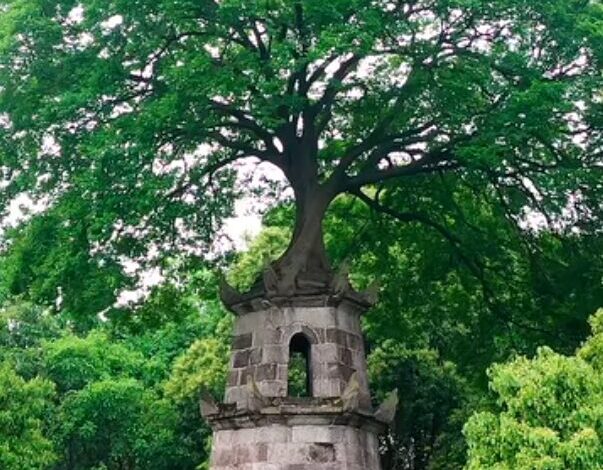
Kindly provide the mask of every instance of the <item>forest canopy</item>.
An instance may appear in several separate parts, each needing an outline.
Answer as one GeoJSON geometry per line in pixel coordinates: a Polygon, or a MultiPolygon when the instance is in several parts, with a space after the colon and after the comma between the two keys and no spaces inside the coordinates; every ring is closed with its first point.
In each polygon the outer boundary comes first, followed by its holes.
{"type": "Polygon", "coordinates": [[[353,289],[377,289],[379,301],[363,319],[374,402],[396,387],[401,393],[400,411],[381,445],[384,470],[486,468],[497,465],[572,465],[587,469],[600,463],[584,449],[603,439],[600,421],[600,313],[587,321],[603,303],[603,247],[601,216],[603,189],[603,6],[590,0],[215,0],[0,0],[0,279],[0,403],[11,403],[0,411],[0,468],[60,470],[158,470],[207,468],[210,430],[198,414],[197,393],[201,388],[219,399],[223,391],[232,320],[219,301],[220,278],[245,292],[270,265],[283,292],[296,292],[308,277],[328,284],[335,271],[348,273],[353,289]],[[241,252],[216,253],[213,249],[225,222],[241,199],[262,206],[262,232],[241,252]],[[119,303],[120,293],[140,287],[140,277],[158,271],[163,279],[132,304],[119,303]],[[255,166],[272,169],[281,178],[250,185],[240,171],[255,166]],[[36,207],[19,223],[7,223],[23,199],[36,207]],[[575,410],[550,398],[554,391],[582,399],[575,410]],[[565,447],[547,460],[542,456],[560,439],[565,447]],[[546,412],[535,416],[529,402],[546,404],[546,412]],[[511,433],[516,439],[500,453],[511,433]]]}
{"type": "Polygon", "coordinates": [[[351,194],[372,208],[401,220],[427,225],[453,240],[447,221],[458,213],[454,192],[464,191],[468,197],[497,199],[496,209],[518,222],[534,211],[559,230],[592,230],[600,220],[601,181],[601,5],[588,1],[463,0],[391,1],[175,1],[14,1],[2,3],[0,55],[0,155],[4,180],[2,207],[22,192],[53,206],[70,206],[60,217],[81,226],[93,248],[103,254],[136,256],[157,245],[161,257],[209,246],[223,217],[229,214],[237,192],[232,164],[248,156],[279,168],[293,190],[296,207],[291,246],[275,266],[283,290],[293,287],[300,272],[319,279],[330,272],[320,229],[327,208],[338,194],[351,194]],[[434,191],[449,186],[444,207],[433,207],[434,191]]]}

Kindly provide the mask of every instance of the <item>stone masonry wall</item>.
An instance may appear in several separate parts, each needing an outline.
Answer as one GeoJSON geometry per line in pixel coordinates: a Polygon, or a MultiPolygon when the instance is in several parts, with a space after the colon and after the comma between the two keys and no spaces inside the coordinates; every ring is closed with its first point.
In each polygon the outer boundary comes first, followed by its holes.
{"type": "Polygon", "coordinates": [[[360,395],[361,407],[370,408],[370,399],[366,374],[366,360],[360,325],[360,312],[351,306],[342,303],[337,307],[274,307],[241,315],[236,318],[229,377],[225,397],[225,403],[237,403],[238,407],[243,408],[245,403],[247,376],[253,376],[262,394],[268,397],[285,397],[287,393],[287,384],[290,340],[297,333],[303,333],[311,344],[310,371],[313,397],[339,397],[353,372],[357,371],[361,388],[360,395]]]}
{"type": "Polygon", "coordinates": [[[373,433],[358,428],[346,426],[303,425],[298,426],[271,425],[263,427],[216,431],[214,435],[211,470],[380,470],[377,439],[373,433]]]}

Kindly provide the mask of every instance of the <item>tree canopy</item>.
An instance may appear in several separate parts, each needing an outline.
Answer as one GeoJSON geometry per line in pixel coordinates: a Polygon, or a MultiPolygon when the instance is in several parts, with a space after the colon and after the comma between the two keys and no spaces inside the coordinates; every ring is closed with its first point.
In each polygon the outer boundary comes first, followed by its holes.
{"type": "Polygon", "coordinates": [[[207,463],[209,428],[200,420],[196,394],[200,387],[218,397],[224,384],[231,318],[220,305],[217,279],[204,259],[237,198],[250,191],[269,200],[262,233],[244,253],[227,253],[228,281],[241,290],[251,288],[271,260],[282,290],[296,289],[306,277],[329,281],[331,259],[360,291],[378,280],[380,302],[363,318],[374,402],[397,386],[402,404],[390,432],[382,440],[384,470],[480,467],[548,464],[541,451],[564,442],[555,464],[599,465],[586,451],[595,440],[589,426],[600,417],[600,314],[593,322],[596,331],[576,356],[569,357],[588,335],[587,317],[601,305],[603,270],[601,219],[603,7],[589,0],[254,0],[0,0],[0,209],[5,216],[24,193],[45,209],[20,225],[0,233],[0,402],[8,403],[0,413],[0,462],[3,469],[195,469],[207,463]],[[134,285],[123,265],[160,266],[166,280],[129,308],[115,304],[119,292],[134,285]],[[263,181],[257,194],[237,181],[237,172],[251,161],[273,166],[293,189],[294,201],[284,198],[273,181],[263,181]],[[553,396],[558,390],[563,397],[585,394],[567,406],[553,396]],[[536,400],[544,406],[537,417],[528,405],[536,400]]]}
{"type": "Polygon", "coordinates": [[[497,394],[497,405],[494,413],[490,411],[474,414],[465,427],[469,445],[469,460],[467,469],[500,468],[594,469],[603,466],[602,392],[601,361],[602,329],[603,309],[592,317],[593,334],[579,350],[575,356],[565,356],[555,353],[549,348],[541,348],[532,360],[522,356],[507,364],[497,364],[490,369],[491,389],[497,394]]]}
{"type": "Polygon", "coordinates": [[[138,255],[154,243],[163,256],[208,244],[237,193],[232,163],[249,156],[279,168],[295,193],[297,213],[292,243],[276,267],[282,286],[293,285],[300,271],[318,279],[330,268],[322,246],[321,221],[330,202],[340,193],[352,193],[371,207],[406,221],[417,221],[447,233],[446,219],[455,204],[441,208],[430,205],[432,190],[452,181],[464,185],[472,198],[495,197],[511,218],[525,219],[527,209],[540,212],[557,228],[561,217],[585,230],[599,222],[601,158],[601,6],[587,0],[526,0],[332,1],[144,1],[10,1],[0,3],[0,164],[5,179],[2,206],[23,191],[52,205],[64,205],[65,224],[75,224],[85,232],[92,251],[138,255]],[[395,208],[387,205],[387,195],[399,189],[406,195],[395,208]]]}

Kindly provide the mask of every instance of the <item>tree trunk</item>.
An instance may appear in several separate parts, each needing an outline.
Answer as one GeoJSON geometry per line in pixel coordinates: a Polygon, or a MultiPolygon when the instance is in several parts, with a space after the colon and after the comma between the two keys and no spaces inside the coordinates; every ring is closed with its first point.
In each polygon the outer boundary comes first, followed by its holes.
{"type": "Polygon", "coordinates": [[[295,189],[296,216],[294,231],[288,248],[281,258],[275,262],[275,269],[278,279],[279,289],[289,293],[310,288],[314,289],[329,285],[332,273],[324,243],[322,224],[326,211],[332,198],[324,188],[316,185],[295,189]]]}

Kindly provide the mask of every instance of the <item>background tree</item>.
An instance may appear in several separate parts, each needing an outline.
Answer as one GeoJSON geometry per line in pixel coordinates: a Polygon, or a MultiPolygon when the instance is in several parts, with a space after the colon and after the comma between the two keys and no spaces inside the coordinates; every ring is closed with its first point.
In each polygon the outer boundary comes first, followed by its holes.
{"type": "MultiPolygon", "coordinates": [[[[200,419],[195,393],[184,394],[172,393],[168,383],[191,383],[193,387],[224,383],[224,366],[208,371],[200,379],[185,367],[173,367],[175,360],[187,364],[187,349],[196,342],[225,345],[231,319],[219,305],[216,277],[205,271],[196,274],[183,286],[167,285],[155,291],[145,303],[130,314],[129,321],[101,322],[87,333],[74,332],[70,311],[52,311],[16,299],[0,308],[0,351],[2,391],[7,394],[0,407],[6,428],[0,425],[4,446],[0,453],[3,469],[36,468],[51,470],[100,469],[173,469],[192,470],[208,459],[209,448],[205,446],[211,430],[200,419]],[[198,295],[212,293],[206,301],[198,295]]],[[[227,353],[215,356],[220,365],[227,360],[227,353]]]]}
{"type": "Polygon", "coordinates": [[[599,221],[600,186],[593,184],[600,174],[601,148],[600,115],[601,7],[588,1],[549,0],[545,2],[449,0],[406,2],[356,0],[325,3],[313,1],[114,1],[11,1],[2,3],[0,70],[1,160],[5,179],[4,204],[22,190],[54,204],[83,200],[89,213],[75,225],[84,228],[89,245],[103,251],[117,250],[136,257],[154,244],[163,256],[210,241],[221,218],[230,212],[233,190],[232,162],[251,156],[280,168],[295,193],[296,215],[291,245],[276,265],[281,291],[295,290],[298,275],[325,281],[330,271],[322,242],[321,222],[331,201],[340,193],[351,193],[376,210],[391,212],[384,197],[399,190],[406,196],[395,209],[401,220],[415,221],[444,230],[448,211],[430,204],[433,189],[448,181],[464,185],[472,198],[493,197],[513,216],[520,217],[528,207],[546,214],[553,225],[567,210],[578,213],[583,230],[599,221]]]}
{"type": "Polygon", "coordinates": [[[53,443],[50,438],[46,414],[51,411],[53,407],[52,400],[54,396],[54,391],[52,383],[38,378],[26,381],[16,374],[9,364],[3,362],[0,366],[0,466],[7,470],[15,470],[24,468],[39,469],[49,468],[57,459],[53,443]]]}
{"type": "Polygon", "coordinates": [[[602,382],[601,378],[602,328],[603,310],[593,317],[593,335],[575,356],[565,356],[555,353],[549,348],[541,348],[533,359],[520,357],[509,363],[496,365],[490,370],[491,387],[496,396],[495,410],[473,415],[465,427],[469,448],[468,469],[495,468],[506,468],[593,469],[603,466],[603,410],[601,406],[602,382]]]}

